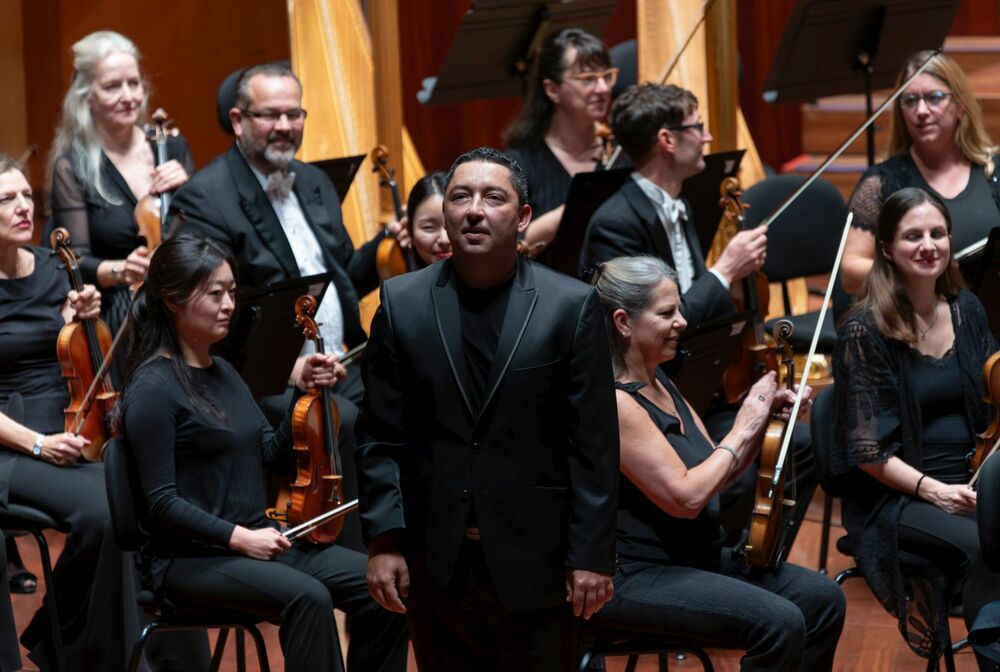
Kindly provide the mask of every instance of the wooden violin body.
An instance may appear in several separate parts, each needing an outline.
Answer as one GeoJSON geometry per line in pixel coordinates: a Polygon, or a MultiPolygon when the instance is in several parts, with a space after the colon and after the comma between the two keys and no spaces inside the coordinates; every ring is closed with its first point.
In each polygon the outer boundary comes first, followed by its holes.
{"type": "MultiPolygon", "coordinates": [[[[339,429],[339,410],[327,386],[318,391],[314,389],[299,399],[293,411],[292,430],[297,466],[296,478],[290,486],[291,494],[285,517],[288,524],[294,526],[300,525],[346,502],[339,451],[336,441],[339,429]]],[[[301,326],[307,338],[315,342],[317,354],[325,354],[323,342],[313,317],[318,304],[314,297],[306,295],[299,298],[295,305],[297,323],[301,326]]],[[[308,532],[303,538],[318,544],[333,543],[343,529],[344,517],[338,517],[308,532]]]]}
{"type": "MultiPolygon", "coordinates": [[[[782,463],[782,449],[786,432],[790,431],[791,422],[781,419],[771,419],[766,427],[760,456],[754,509],[751,515],[748,540],[744,548],[745,560],[749,566],[759,568],[772,568],[777,566],[785,554],[784,537],[788,527],[784,513],[784,508],[794,506],[795,502],[784,498],[785,483],[787,472],[782,463]]],[[[782,319],[775,325],[774,334],[776,346],[781,352],[781,364],[785,369],[785,380],[789,389],[794,385],[795,375],[794,354],[788,340],[794,329],[792,323],[782,319]]]]}
{"type": "MultiPolygon", "coordinates": [[[[378,245],[376,251],[376,267],[380,279],[384,280],[416,269],[416,263],[412,248],[404,250],[395,237],[387,235],[378,245]]],[[[388,152],[385,146],[379,144],[371,151],[371,157],[373,164],[373,171],[380,173],[380,185],[389,189],[392,197],[394,212],[397,222],[401,222],[404,217],[401,200],[397,183],[394,178],[394,170],[387,167],[388,159],[388,152]]]]}
{"type": "MultiPolygon", "coordinates": [[[[118,397],[118,392],[114,390],[104,364],[112,345],[111,331],[103,321],[94,318],[70,322],[61,329],[57,341],[57,354],[62,374],[67,382],[70,398],[65,411],[65,431],[85,437],[91,442],[83,451],[83,458],[93,462],[100,461],[104,443],[112,437],[109,415],[118,397]]],[[[66,229],[58,228],[52,233],[50,241],[53,248],[63,261],[70,276],[72,288],[81,292],[83,284],[76,258],[70,247],[69,235],[66,229]]]]}
{"type": "MultiPolygon", "coordinates": [[[[171,193],[165,193],[157,195],[148,194],[139,200],[134,209],[134,216],[139,236],[143,238],[147,247],[151,251],[160,244],[170,205],[171,193]]],[[[146,128],[147,137],[156,144],[156,166],[162,165],[168,160],[167,147],[167,138],[179,134],[178,130],[162,108],[158,108],[152,116],[153,123],[146,128]]]]}
{"type": "Polygon", "coordinates": [[[977,435],[977,442],[975,450],[969,455],[970,471],[977,473],[985,460],[994,449],[1000,439],[1000,351],[990,356],[983,366],[984,401],[993,408],[991,419],[987,428],[982,434],[977,435]]]}

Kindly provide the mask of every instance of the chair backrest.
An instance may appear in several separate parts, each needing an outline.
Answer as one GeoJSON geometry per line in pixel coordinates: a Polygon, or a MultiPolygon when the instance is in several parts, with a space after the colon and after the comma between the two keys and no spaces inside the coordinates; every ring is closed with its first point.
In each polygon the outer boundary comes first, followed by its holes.
{"type": "MultiPolygon", "coordinates": [[[[770,226],[768,233],[767,258],[762,271],[772,281],[779,282],[800,277],[829,273],[832,268],[847,215],[847,207],[837,188],[827,180],[819,177],[770,226]]],[[[750,187],[742,199],[750,207],[747,213],[747,226],[752,227],[758,225],[779,207],[785,198],[803,183],[805,178],[798,175],[779,175],[764,180],[750,187]]]]}
{"type": "Polygon", "coordinates": [[[983,465],[978,482],[977,503],[978,527],[982,553],[988,566],[995,572],[1000,571],[1000,456],[994,455],[986,459],[983,465]]]}
{"type": "Polygon", "coordinates": [[[145,503],[137,478],[133,478],[127,447],[122,436],[116,436],[105,443],[104,451],[105,480],[110,516],[117,542],[122,549],[129,551],[138,551],[148,536],[143,529],[141,512],[145,511],[145,503]]]}

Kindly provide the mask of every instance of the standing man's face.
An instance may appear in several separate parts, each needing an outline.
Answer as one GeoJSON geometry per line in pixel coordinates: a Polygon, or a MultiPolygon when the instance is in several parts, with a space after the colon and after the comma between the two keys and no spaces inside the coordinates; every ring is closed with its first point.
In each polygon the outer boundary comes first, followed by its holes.
{"type": "Polygon", "coordinates": [[[233,108],[230,115],[240,148],[251,162],[258,166],[264,165],[273,169],[285,169],[302,143],[305,113],[301,106],[301,90],[294,78],[261,74],[251,78],[248,85],[249,102],[245,109],[233,108]]]}
{"type": "Polygon", "coordinates": [[[474,257],[482,261],[501,260],[507,255],[516,255],[518,233],[526,229],[531,217],[530,205],[520,206],[517,192],[514,188],[509,170],[503,165],[481,161],[469,161],[458,166],[446,191],[444,205],[445,226],[456,259],[474,257]]]}

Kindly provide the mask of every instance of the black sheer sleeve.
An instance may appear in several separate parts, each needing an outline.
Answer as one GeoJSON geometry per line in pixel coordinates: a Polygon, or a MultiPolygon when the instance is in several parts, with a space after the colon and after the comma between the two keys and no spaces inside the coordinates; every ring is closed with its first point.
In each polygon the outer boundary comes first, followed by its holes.
{"type": "Polygon", "coordinates": [[[91,249],[91,240],[85,190],[76,174],[71,161],[67,156],[62,156],[54,163],[50,199],[50,207],[55,227],[63,227],[69,232],[73,249],[79,260],[79,265],[84,282],[95,284],[97,279],[97,268],[102,260],[93,256],[91,249]]]}
{"type": "Polygon", "coordinates": [[[882,205],[882,196],[884,184],[884,177],[880,174],[869,170],[861,179],[849,199],[848,208],[854,215],[852,226],[859,229],[867,231],[873,234],[877,231],[877,224],[882,205]]]}

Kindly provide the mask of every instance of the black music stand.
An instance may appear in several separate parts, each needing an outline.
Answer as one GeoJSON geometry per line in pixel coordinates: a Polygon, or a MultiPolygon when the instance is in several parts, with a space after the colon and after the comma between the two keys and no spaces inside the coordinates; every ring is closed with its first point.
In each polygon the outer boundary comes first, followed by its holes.
{"type": "Polygon", "coordinates": [[[981,259],[974,275],[973,288],[986,310],[989,326],[995,337],[1000,341],[1000,226],[993,228],[990,232],[986,246],[981,254],[981,259]]]}
{"type": "Polygon", "coordinates": [[[567,195],[565,208],[558,229],[558,233],[550,246],[539,255],[539,261],[558,271],[577,278],[582,248],[589,221],[598,208],[612,195],[619,190],[632,171],[632,167],[615,169],[606,171],[602,170],[575,174],[572,179],[567,195]]]}
{"type": "Polygon", "coordinates": [[[472,3],[452,41],[438,75],[423,79],[423,89],[417,93],[417,100],[424,104],[449,104],[481,99],[521,96],[534,53],[546,36],[553,31],[569,27],[581,28],[598,37],[603,36],[607,22],[619,0],[477,0],[472,3]]]}
{"type": "Polygon", "coordinates": [[[239,293],[228,337],[213,347],[212,353],[229,361],[240,374],[250,389],[255,399],[285,393],[289,376],[304,343],[303,331],[296,327],[294,306],[297,299],[307,293],[321,302],[329,284],[330,274],[317,275],[291,279],[239,293]]]}
{"type": "Polygon", "coordinates": [[[723,208],[720,202],[720,186],[724,178],[734,176],[738,173],[741,162],[746,150],[744,149],[716,153],[704,156],[706,168],[699,173],[686,179],[682,186],[681,195],[691,206],[693,222],[703,254],[707,255],[718,229],[723,213],[723,208]]]}
{"type": "MultiPolygon", "coordinates": [[[[764,85],[763,98],[766,102],[808,102],[823,96],[863,92],[866,98],[867,117],[873,113],[872,89],[891,87],[903,62],[913,53],[926,49],[936,49],[943,45],[961,0],[798,0],[787,24],[764,85]]],[[[869,126],[867,138],[868,164],[874,164],[874,126],[869,126]]]]}
{"type": "Polygon", "coordinates": [[[324,172],[334,185],[341,203],[345,200],[351,185],[366,155],[362,154],[353,156],[309,162],[310,164],[324,172]]]}
{"type": "Polygon", "coordinates": [[[733,361],[741,345],[744,329],[751,328],[753,311],[743,311],[707,321],[682,333],[678,346],[678,356],[661,366],[699,416],[704,416],[715,393],[718,389],[725,371],[733,361]]]}

